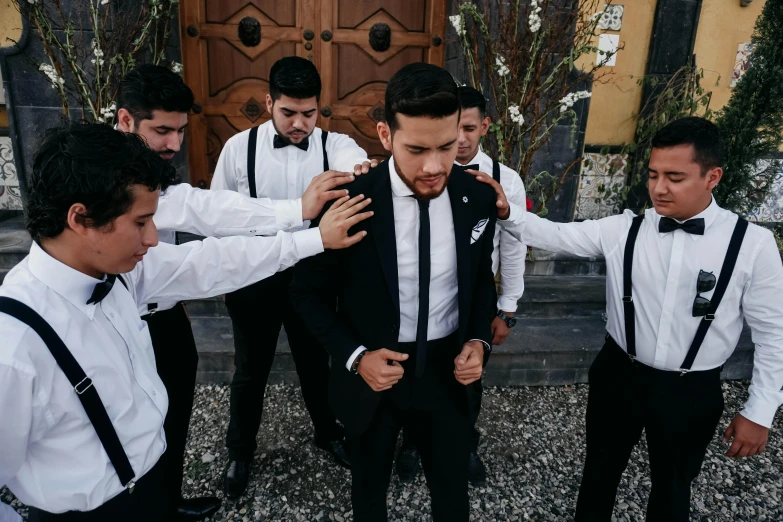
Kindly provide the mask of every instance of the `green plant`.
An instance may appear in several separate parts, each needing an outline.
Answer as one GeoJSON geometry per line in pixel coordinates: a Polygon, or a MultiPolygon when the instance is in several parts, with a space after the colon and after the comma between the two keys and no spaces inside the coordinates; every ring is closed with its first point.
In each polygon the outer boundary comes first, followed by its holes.
{"type": "MultiPolygon", "coordinates": [[[[165,61],[165,49],[179,0],[145,0],[136,2],[133,6],[126,2],[116,9],[110,0],[85,0],[72,2],[72,9],[78,15],[85,15],[89,22],[89,27],[76,27],[72,19],[81,17],[64,11],[61,0],[13,0],[15,5],[36,31],[49,63],[36,64],[58,93],[66,116],[72,104],[80,106],[84,120],[113,123],[116,107],[114,100],[120,79],[141,60],[157,64],[165,61]]],[[[171,68],[181,70],[181,65],[174,63],[171,68]]]]}
{"type": "Polygon", "coordinates": [[[599,64],[582,58],[599,51],[595,44],[597,26],[604,7],[604,0],[540,0],[501,2],[464,0],[457,5],[459,14],[449,18],[456,31],[467,67],[469,83],[483,92],[489,100],[488,109],[492,122],[486,143],[492,154],[518,172],[522,178],[538,213],[545,214],[547,201],[553,197],[564,183],[571,168],[581,162],[580,157],[561,173],[532,172],[533,155],[547,144],[556,125],[570,122],[575,136],[575,103],[590,96],[590,92],[580,89],[590,81],[597,82],[607,73],[598,69],[611,58],[612,53],[603,54],[599,64]]]}
{"type": "Polygon", "coordinates": [[[767,0],[757,21],[752,38],[753,50],[749,60],[749,67],[736,86],[728,103],[719,113],[716,122],[724,137],[727,147],[723,179],[714,192],[717,201],[724,207],[744,215],[748,214],[763,204],[781,167],[781,161],[759,161],[774,157],[783,142],[783,0],[767,0]]]}

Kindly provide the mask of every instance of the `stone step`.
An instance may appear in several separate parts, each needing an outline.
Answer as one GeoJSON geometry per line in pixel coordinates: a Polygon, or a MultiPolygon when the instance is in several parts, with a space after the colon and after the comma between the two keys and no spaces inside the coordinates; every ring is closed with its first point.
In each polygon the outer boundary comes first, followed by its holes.
{"type": "MultiPolygon", "coordinates": [[[[531,276],[525,278],[525,292],[519,303],[518,314],[519,318],[574,317],[600,315],[604,313],[606,301],[604,276],[580,276],[556,275],[554,276],[531,276]]],[[[212,298],[188,301],[187,308],[191,317],[229,317],[221,296],[212,298]]]]}
{"type": "MultiPolygon", "coordinates": [[[[586,382],[589,367],[605,340],[605,323],[599,315],[566,319],[538,318],[522,318],[514,329],[504,345],[495,347],[489,364],[485,372],[485,383],[489,386],[508,386],[559,385],[586,382]]],[[[193,318],[193,329],[200,355],[198,381],[204,383],[229,383],[233,372],[233,337],[229,318],[216,317],[193,318]]],[[[743,333],[737,349],[724,368],[723,377],[730,379],[747,378],[751,376],[753,347],[747,328],[743,333]]],[[[270,378],[273,383],[297,383],[296,372],[285,333],[282,329],[270,378]]]]}
{"type": "Polygon", "coordinates": [[[32,242],[31,238],[24,228],[24,222],[22,216],[19,216],[0,222],[0,270],[7,270],[11,268],[21,261],[28,253],[32,242]]]}

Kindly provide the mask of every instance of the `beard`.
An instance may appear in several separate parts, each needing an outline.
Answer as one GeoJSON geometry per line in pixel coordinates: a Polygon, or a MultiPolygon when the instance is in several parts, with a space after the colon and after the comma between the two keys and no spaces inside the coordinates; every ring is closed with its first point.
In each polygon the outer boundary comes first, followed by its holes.
{"type": "MultiPolygon", "coordinates": [[[[444,177],[443,185],[439,188],[435,188],[423,191],[418,187],[416,186],[415,181],[410,181],[402,172],[397,162],[395,162],[394,167],[397,175],[403,182],[414,194],[417,199],[432,200],[438,198],[445,190],[448,184],[448,180],[450,175],[450,171],[439,174],[444,177]]],[[[433,176],[426,176],[416,179],[426,179],[433,176]]]]}
{"type": "MultiPolygon", "coordinates": [[[[287,143],[292,144],[294,143],[288,135],[280,131],[273,116],[271,119],[274,128],[276,132],[281,138],[281,139],[287,143]]],[[[309,138],[314,131],[314,127],[312,130],[300,139],[297,143],[301,143],[305,139],[309,138]]],[[[300,132],[305,133],[302,131],[295,131],[300,132]]]]}

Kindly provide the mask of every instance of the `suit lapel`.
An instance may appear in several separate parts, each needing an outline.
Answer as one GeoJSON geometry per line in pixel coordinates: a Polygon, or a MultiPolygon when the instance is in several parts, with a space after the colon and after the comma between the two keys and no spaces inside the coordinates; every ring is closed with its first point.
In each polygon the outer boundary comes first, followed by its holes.
{"type": "Polygon", "coordinates": [[[394,214],[391,184],[389,177],[388,160],[382,164],[386,167],[371,175],[378,177],[378,184],[372,196],[375,215],[370,220],[372,233],[390,296],[395,305],[398,318],[400,311],[398,273],[395,229],[394,224],[394,214]]]}
{"type": "Polygon", "coordinates": [[[468,317],[470,306],[470,274],[471,270],[470,243],[472,227],[469,221],[470,207],[464,200],[467,196],[465,192],[464,176],[468,175],[458,168],[453,168],[449,179],[448,190],[453,216],[458,272],[460,331],[464,334],[463,330],[468,324],[461,320],[468,317]]]}

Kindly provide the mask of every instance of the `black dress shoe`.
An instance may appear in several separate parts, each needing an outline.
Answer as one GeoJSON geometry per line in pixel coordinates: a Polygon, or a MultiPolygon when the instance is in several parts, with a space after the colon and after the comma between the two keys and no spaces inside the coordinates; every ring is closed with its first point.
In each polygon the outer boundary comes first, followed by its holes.
{"type": "Polygon", "coordinates": [[[415,478],[418,473],[419,463],[419,456],[415,446],[403,444],[396,457],[395,470],[400,481],[404,483],[410,482],[415,478]]]}
{"type": "Polygon", "coordinates": [[[177,522],[193,522],[200,521],[210,516],[218,511],[221,505],[221,501],[216,497],[199,497],[188,499],[182,499],[178,505],[176,518],[177,522]]]}
{"type": "Polygon", "coordinates": [[[351,465],[350,458],[346,449],[346,443],[344,437],[336,440],[327,440],[316,436],[313,443],[319,448],[324,450],[331,454],[336,462],[341,466],[350,469],[351,465]]]}
{"type": "Polygon", "coordinates": [[[470,484],[474,486],[481,486],[486,484],[486,472],[485,467],[476,451],[470,453],[468,466],[469,480],[470,484]]]}
{"type": "Polygon", "coordinates": [[[224,490],[227,497],[231,499],[240,497],[246,489],[249,477],[250,461],[230,460],[226,471],[224,483],[224,490]]]}

